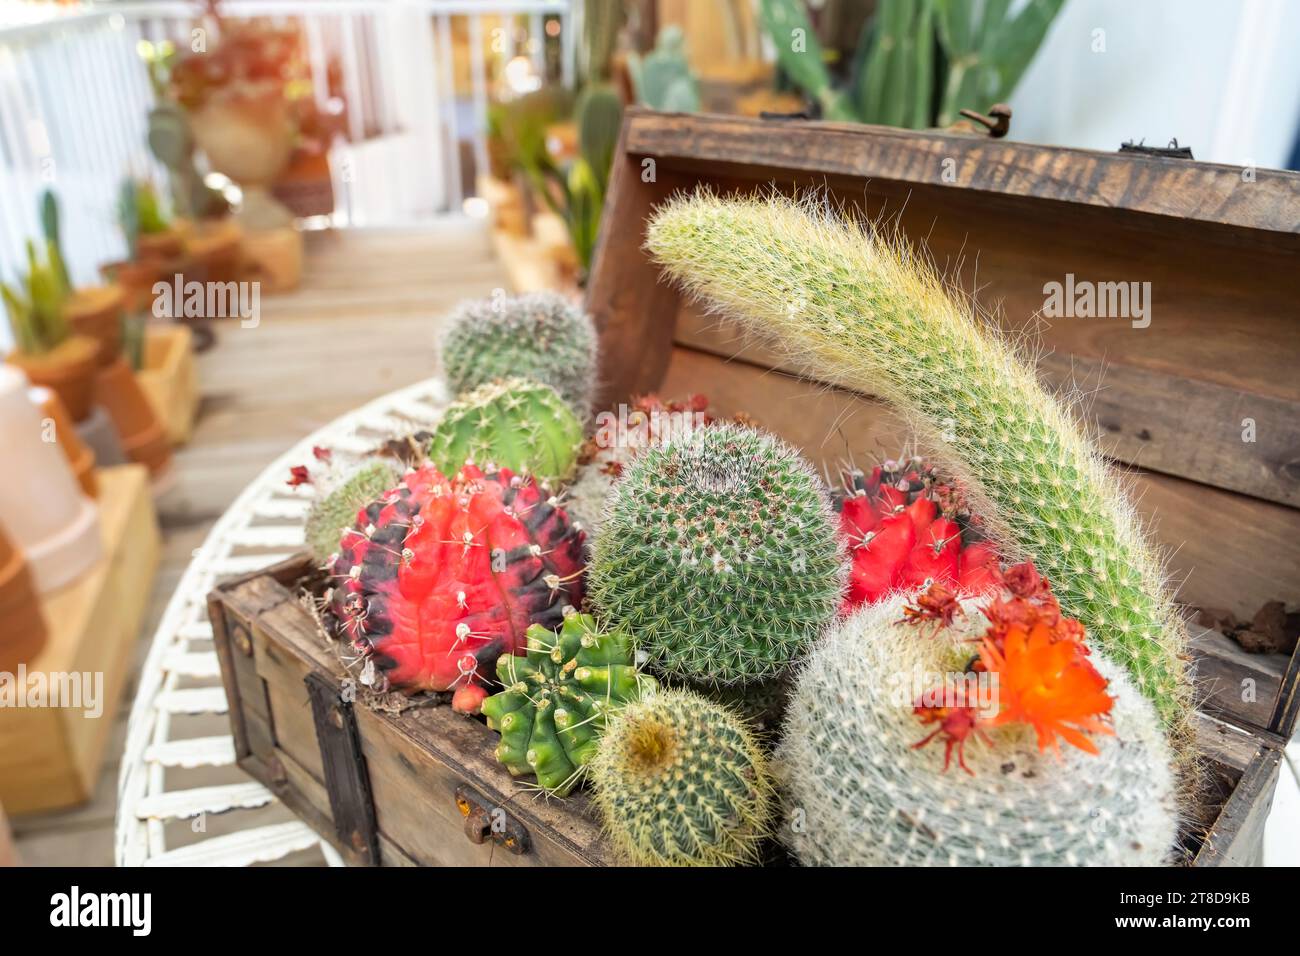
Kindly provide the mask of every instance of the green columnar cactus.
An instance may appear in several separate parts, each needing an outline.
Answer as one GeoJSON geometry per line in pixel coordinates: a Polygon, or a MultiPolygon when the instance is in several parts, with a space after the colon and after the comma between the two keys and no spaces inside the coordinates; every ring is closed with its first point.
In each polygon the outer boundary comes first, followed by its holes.
{"type": "Polygon", "coordinates": [[[634,865],[715,866],[756,862],[762,840],[770,834],[774,815],[773,786],[766,759],[747,723],[723,706],[684,690],[659,690],[630,703],[610,718],[589,771],[606,829],[621,856],[634,865]]]}
{"type": "Polygon", "coordinates": [[[876,20],[865,56],[865,65],[858,75],[855,93],[860,118],[862,122],[917,128],[929,126],[932,113],[934,26],[933,0],[882,0],[877,9],[876,20]]]}
{"type": "MultiPolygon", "coordinates": [[[[623,109],[620,97],[611,85],[594,85],[582,90],[575,107],[575,117],[578,129],[580,154],[596,178],[602,199],[608,183],[609,174],[621,127],[623,109]]],[[[599,220],[599,208],[596,209],[595,222],[599,220]]]]}
{"type": "Polygon", "coordinates": [[[933,637],[901,622],[909,597],[899,595],[861,609],[820,640],[800,674],[786,712],[782,741],[775,758],[786,796],[787,821],[781,836],[805,865],[1029,865],[1157,865],[1168,860],[1177,832],[1173,769],[1157,715],[1120,668],[1095,651],[1089,660],[1109,682],[1113,736],[1095,734],[1096,756],[1066,745],[1058,755],[1039,752],[1031,729],[1012,724],[986,730],[984,739],[969,737],[962,753],[969,775],[954,763],[945,770],[943,746],[915,747],[928,733],[913,712],[913,680],[929,683],[936,674],[963,675],[973,644],[988,623],[971,609],[933,637]]]}
{"type": "Polygon", "coordinates": [[[1019,549],[1046,572],[1066,614],[1079,619],[1113,659],[1125,666],[1181,742],[1189,708],[1189,684],[1183,663],[1187,634],[1163,578],[1161,562],[1115,477],[1064,407],[1039,384],[1030,361],[977,321],[969,304],[950,297],[932,270],[899,244],[840,219],[828,209],[775,196],[724,201],[703,191],[660,208],[649,229],[647,243],[653,254],[687,289],[740,318],[754,331],[774,337],[820,379],[885,396],[903,411],[933,448],[945,449],[957,472],[977,496],[977,507],[1009,553],[1019,549]]]}
{"type": "Polygon", "coordinates": [[[777,675],[801,653],[832,618],[840,600],[845,568],[828,497],[815,473],[796,451],[771,435],[740,426],[721,424],[693,432],[686,440],[645,449],[618,483],[594,548],[588,583],[597,607],[628,627],[653,666],[667,675],[693,681],[725,685],[755,682],[777,675]]]}
{"type": "Polygon", "coordinates": [[[555,292],[540,292],[511,297],[495,297],[461,303],[448,317],[441,343],[441,359],[450,388],[458,394],[499,379],[520,375],[551,386],[568,402],[581,421],[590,418],[597,365],[597,336],[590,316],[555,292]]]}
{"type": "Polygon", "coordinates": [[[565,478],[572,473],[583,437],[581,424],[554,388],[527,379],[513,378],[481,385],[448,407],[443,417],[433,429],[429,443],[429,459],[446,475],[455,474],[468,462],[505,468],[532,475],[544,483],[565,478]]]}
{"type": "Polygon", "coordinates": [[[625,632],[600,630],[592,617],[569,610],[558,633],[536,623],[528,627],[526,656],[503,655],[497,660],[496,675],[506,690],[485,700],[481,708],[490,728],[502,734],[495,754],[513,776],[535,774],[539,787],[563,797],[572,790],[594,755],[608,715],[655,684],[652,678],[635,671],[630,639],[625,632]]]}
{"type": "Polygon", "coordinates": [[[60,212],[57,198],[51,189],[42,193],[40,210],[43,232],[46,242],[49,264],[64,294],[69,294],[72,290],[72,285],[61,246],[60,212]]]}
{"type": "Polygon", "coordinates": [[[395,461],[384,458],[367,460],[331,489],[326,489],[313,503],[307,517],[305,528],[305,538],[310,553],[318,563],[327,561],[338,552],[341,536],[357,523],[359,511],[374,502],[397,484],[400,478],[400,471],[395,461]]]}
{"type": "Polygon", "coordinates": [[[60,259],[56,248],[51,243],[46,244],[44,261],[39,257],[35,243],[28,239],[26,246],[28,273],[16,287],[0,282],[0,297],[4,301],[18,351],[28,355],[38,355],[54,349],[68,337],[70,330],[63,313],[63,307],[68,291],[60,277],[57,265],[60,259]]]}

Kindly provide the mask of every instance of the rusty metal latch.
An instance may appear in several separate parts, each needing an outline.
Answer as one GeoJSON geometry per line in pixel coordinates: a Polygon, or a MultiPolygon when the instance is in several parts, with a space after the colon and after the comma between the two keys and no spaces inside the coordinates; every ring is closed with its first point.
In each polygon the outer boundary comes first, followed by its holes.
{"type": "Polygon", "coordinates": [[[472,843],[482,844],[490,840],[515,855],[523,855],[530,850],[530,837],[524,826],[499,806],[493,806],[471,787],[462,783],[454,790],[457,808],[465,819],[464,828],[466,836],[472,843]]]}

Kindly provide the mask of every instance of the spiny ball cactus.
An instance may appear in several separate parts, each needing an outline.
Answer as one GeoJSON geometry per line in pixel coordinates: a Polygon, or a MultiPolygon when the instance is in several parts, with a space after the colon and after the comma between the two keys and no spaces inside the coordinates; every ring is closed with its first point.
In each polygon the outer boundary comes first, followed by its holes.
{"type": "Polygon", "coordinates": [[[495,755],[514,776],[534,774],[540,787],[563,797],[579,780],[595,752],[606,723],[606,715],[654,684],[653,679],[635,671],[630,639],[624,631],[599,629],[591,616],[570,611],[558,633],[537,624],[528,627],[525,656],[504,655],[498,659],[496,673],[505,690],[485,700],[482,709],[490,727],[502,735],[495,755]]]}
{"type": "Polygon", "coordinates": [[[429,446],[429,459],[444,473],[453,473],[467,463],[498,466],[532,475],[544,483],[564,478],[573,472],[583,436],[582,427],[569,407],[550,386],[518,377],[481,385],[448,407],[443,417],[432,430],[429,446]]]}
{"type": "Polygon", "coordinates": [[[684,690],[657,690],[627,705],[610,718],[589,771],[606,828],[619,854],[634,865],[715,866],[756,862],[761,841],[770,834],[774,813],[774,788],[765,756],[745,721],[723,706],[684,690]]]}
{"type": "Polygon", "coordinates": [[[389,459],[378,458],[367,460],[330,489],[323,489],[310,508],[305,524],[305,539],[310,553],[317,562],[326,562],[339,551],[341,537],[355,525],[360,511],[377,502],[398,483],[400,475],[397,463],[389,459]]]}
{"type": "Polygon", "coordinates": [[[787,820],[781,834],[801,861],[809,865],[1157,865],[1166,860],[1177,833],[1171,758],[1156,713],[1119,667],[1095,652],[1088,658],[1108,682],[1114,735],[1095,735],[1096,756],[1066,745],[1059,755],[1039,752],[1033,731],[1022,723],[990,728],[960,753],[968,774],[953,760],[946,770],[944,747],[917,746],[928,732],[913,712],[912,684],[941,674],[962,675],[986,623],[970,601],[951,627],[929,634],[901,622],[909,598],[898,593],[886,601],[862,608],[821,639],[797,678],[776,757],[787,796],[787,820]]]}
{"type": "Polygon", "coordinates": [[[834,516],[820,480],[794,449],[767,433],[736,425],[722,424],[695,431],[684,440],[645,449],[616,486],[607,517],[594,546],[589,580],[593,599],[615,621],[627,626],[653,666],[668,676],[712,684],[742,684],[773,677],[794,660],[833,617],[841,597],[845,568],[834,516]]]}
{"type": "Polygon", "coordinates": [[[342,539],[337,557],[328,565],[334,582],[326,597],[325,629],[337,639],[348,640],[366,662],[361,679],[377,690],[454,692],[453,709],[471,714],[479,709],[498,656],[524,650],[526,629],[532,624],[560,625],[566,605],[579,606],[583,598],[583,536],[531,480],[505,470],[488,474],[468,465],[450,479],[429,464],[405,475],[396,487],[358,514],[355,526],[342,539]]]}
{"type": "Polygon", "coordinates": [[[502,295],[460,304],[450,315],[441,342],[441,360],[452,392],[458,394],[499,379],[522,376],[554,387],[582,421],[590,417],[597,370],[597,337],[590,316],[555,292],[538,292],[512,297],[502,295]]]}
{"type": "Polygon", "coordinates": [[[661,206],[648,228],[647,245],[657,260],[686,288],[763,335],[775,337],[819,379],[884,395],[907,414],[929,445],[943,450],[975,497],[973,508],[985,518],[999,543],[1030,556],[1049,577],[1065,612],[1079,620],[1155,704],[1180,747],[1187,749],[1190,687],[1184,664],[1186,632],[1162,573],[1162,564],[1115,477],[1064,407],[1037,382],[1031,362],[978,321],[969,303],[952,298],[937,275],[900,242],[848,222],[814,200],[799,202],[775,194],[725,200],[703,190],[661,206]]]}

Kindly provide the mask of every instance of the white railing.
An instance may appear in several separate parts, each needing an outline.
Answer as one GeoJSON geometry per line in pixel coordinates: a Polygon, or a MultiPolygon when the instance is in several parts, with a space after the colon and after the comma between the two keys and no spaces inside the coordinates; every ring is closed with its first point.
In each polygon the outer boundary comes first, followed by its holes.
{"type": "MultiPolygon", "coordinates": [[[[347,134],[330,149],[336,204],[333,226],[410,224],[460,210],[486,160],[485,111],[497,67],[516,55],[530,56],[539,75],[545,72],[546,21],[557,20],[564,82],[571,82],[572,47],[580,0],[228,0],[219,7],[226,18],[263,17],[302,24],[316,94],[326,107],[328,66],[336,64],[346,105],[347,134]]],[[[91,282],[100,263],[121,257],[124,250],[113,211],[120,181],[131,172],[163,177],[144,142],[152,95],[137,44],[168,39],[186,47],[203,4],[191,2],[97,2],[68,7],[0,0],[0,277],[12,280],[27,238],[41,235],[37,201],[42,188],[53,186],[63,206],[65,252],[75,281],[91,282]]],[[[8,340],[0,322],[0,352],[8,340]]]]}

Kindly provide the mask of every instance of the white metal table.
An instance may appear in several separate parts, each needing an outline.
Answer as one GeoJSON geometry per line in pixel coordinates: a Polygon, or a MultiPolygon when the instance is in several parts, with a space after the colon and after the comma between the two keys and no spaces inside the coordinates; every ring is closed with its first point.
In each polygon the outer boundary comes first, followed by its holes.
{"type": "Polygon", "coordinates": [[[311,463],[313,446],[328,447],[337,459],[359,456],[385,440],[428,426],[440,416],[449,399],[441,379],[430,379],[374,400],[311,434],[267,466],[220,517],[184,573],[153,637],[130,716],[118,784],[115,855],[117,866],[162,865],[237,866],[271,862],[304,851],[318,850],[325,864],[344,865],[336,851],[300,821],[266,824],[264,813],[240,829],[240,818],[277,802],[270,790],[250,779],[225,784],[168,788],[168,772],[236,766],[231,735],[196,736],[185,733],[185,716],[225,714],[227,706],[206,608],[207,593],[220,581],[270,565],[302,548],[303,525],[315,488],[309,483],[291,489],[286,482],[290,466],[311,463]],[[167,824],[222,814],[222,834],[168,848],[167,824]]]}

